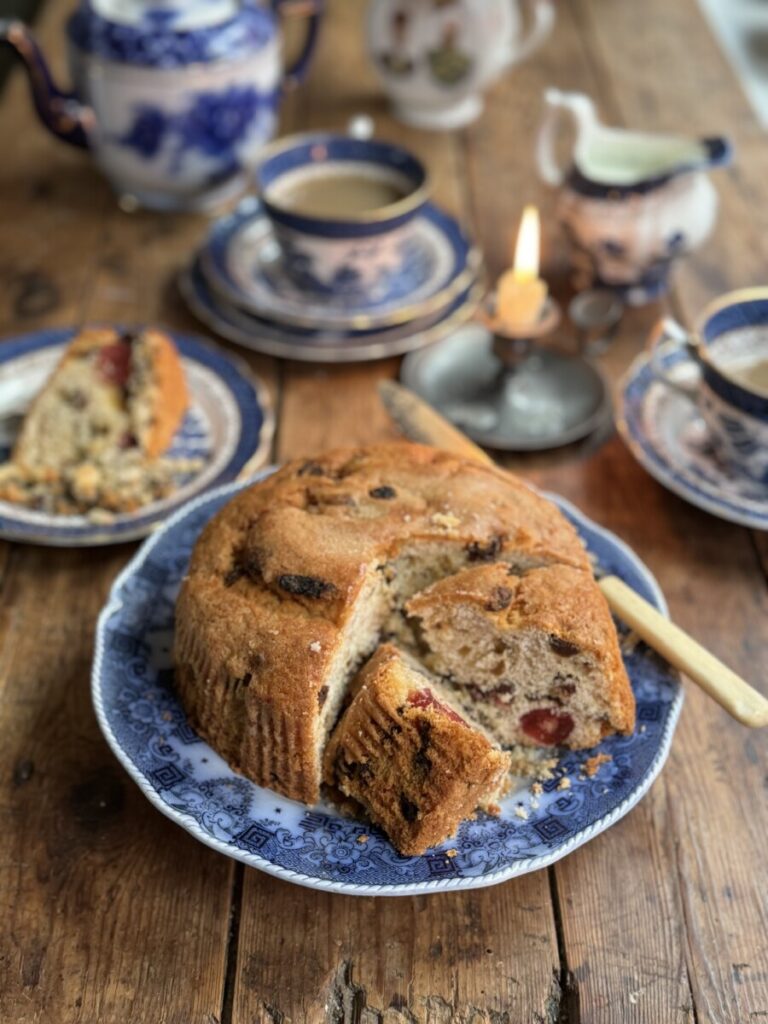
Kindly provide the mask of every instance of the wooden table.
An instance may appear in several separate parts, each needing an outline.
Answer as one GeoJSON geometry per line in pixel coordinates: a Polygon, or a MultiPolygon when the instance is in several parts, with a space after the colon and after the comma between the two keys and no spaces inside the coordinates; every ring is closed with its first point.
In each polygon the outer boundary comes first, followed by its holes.
{"type": "MultiPolygon", "coordinates": [[[[81,552],[2,544],[0,551],[0,778],[0,1019],[3,1023],[226,1024],[321,1022],[340,1024],[629,1022],[747,1024],[768,1023],[768,764],[766,735],[747,732],[691,686],[668,766],[640,806],[615,827],[552,868],[489,889],[424,898],[376,899],[333,896],[293,887],[213,853],[157,813],[119,767],[95,726],[88,685],[95,618],[115,575],[134,551],[130,546],[81,552]]],[[[547,269],[553,280],[562,276],[562,242],[553,227],[552,196],[536,183],[531,145],[545,85],[588,89],[608,119],[638,127],[734,136],[738,162],[717,179],[722,201],[719,229],[704,250],[679,268],[670,308],[684,317],[727,288],[764,282],[768,274],[768,145],[693,0],[576,0],[559,4],[557,30],[541,52],[494,90],[482,121],[455,136],[426,135],[390,122],[362,51],[362,3],[333,0],[310,83],[286,104],[283,129],[345,125],[352,113],[371,111],[382,134],[400,140],[425,157],[435,174],[438,199],[470,223],[495,273],[506,263],[523,201],[536,201],[545,213],[547,269]]],[[[14,74],[2,101],[0,187],[2,331],[9,334],[89,319],[156,320],[180,329],[198,329],[176,296],[172,278],[206,228],[203,218],[123,214],[84,156],[58,145],[33,123],[25,84],[14,74]]],[[[547,457],[510,460],[528,479],[564,494],[634,547],[658,576],[676,619],[733,667],[765,688],[767,539],[695,510],[654,483],[613,434],[547,457]]],[[[396,361],[332,370],[246,357],[271,388],[278,412],[275,459],[395,436],[376,398],[376,380],[397,373],[396,361]]],[[[658,308],[630,313],[602,365],[614,380],[641,346],[658,308]]],[[[50,0],[40,21],[40,34],[62,58],[60,32],[70,1],[50,0]]]]}

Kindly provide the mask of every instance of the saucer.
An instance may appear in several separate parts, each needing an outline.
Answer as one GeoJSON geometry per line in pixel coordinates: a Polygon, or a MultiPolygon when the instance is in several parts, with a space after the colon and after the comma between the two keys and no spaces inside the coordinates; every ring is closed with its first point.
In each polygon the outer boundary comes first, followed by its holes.
{"type": "Polygon", "coordinates": [[[592,433],[610,417],[611,406],[607,385],[596,368],[587,359],[535,345],[528,357],[521,362],[515,373],[500,377],[501,365],[493,350],[493,335],[484,325],[468,324],[424,352],[414,352],[404,360],[401,370],[401,380],[478,443],[486,447],[510,451],[542,451],[572,443],[592,433]]]}
{"type": "Polygon", "coordinates": [[[198,261],[179,275],[179,288],[186,305],[198,319],[221,336],[248,349],[275,357],[309,362],[340,363],[376,360],[395,356],[424,347],[444,337],[468,319],[478,306],[484,290],[482,283],[475,281],[451,301],[446,309],[408,324],[377,330],[348,331],[316,330],[295,326],[278,326],[232,307],[213,292],[202,272],[198,261]]]}
{"type": "MultiPolygon", "coordinates": [[[[189,408],[167,454],[173,457],[201,460],[201,468],[178,477],[172,493],[135,511],[113,515],[109,522],[97,522],[87,516],[55,514],[0,500],[0,539],[54,546],[87,547],[125,542],[147,536],[185,503],[213,487],[239,479],[262,466],[270,447],[275,422],[266,390],[243,363],[197,337],[169,332],[180,354],[190,396],[189,408]]],[[[55,328],[35,332],[4,340],[0,346],[0,462],[7,462],[23,414],[59,362],[74,332],[72,328],[55,328]]]]}
{"type": "Polygon", "coordinates": [[[270,223],[258,198],[248,197],[229,215],[216,222],[200,252],[201,269],[213,288],[230,303],[250,313],[279,324],[333,330],[378,329],[406,322],[444,309],[460,293],[465,290],[478,271],[480,258],[455,219],[430,203],[416,219],[405,245],[407,249],[394,291],[391,278],[387,280],[388,299],[361,304],[358,296],[341,292],[326,296],[311,296],[286,276],[281,265],[281,252],[270,223]]]}
{"type": "MultiPolygon", "coordinates": [[[[617,427],[633,455],[657,481],[690,503],[720,518],[754,529],[768,530],[768,488],[735,473],[715,457],[704,421],[692,402],[659,381],[652,372],[648,358],[644,353],[633,362],[622,381],[617,427]]],[[[668,353],[660,358],[660,364],[673,378],[685,383],[695,378],[696,370],[682,353],[668,353]]]]}

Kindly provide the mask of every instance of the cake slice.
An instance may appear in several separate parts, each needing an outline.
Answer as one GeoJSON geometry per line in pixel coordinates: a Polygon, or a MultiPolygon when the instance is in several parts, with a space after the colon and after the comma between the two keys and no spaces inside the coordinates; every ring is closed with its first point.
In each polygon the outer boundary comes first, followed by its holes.
{"type": "Polygon", "coordinates": [[[563,746],[575,749],[592,747],[609,734],[633,732],[636,706],[621,656],[615,627],[606,601],[590,573],[560,564],[518,573],[499,562],[470,568],[440,581],[414,597],[405,605],[426,667],[450,683],[453,696],[503,745],[563,746]]]}
{"type": "Polygon", "coordinates": [[[84,329],[69,345],[55,370],[31,405],[14,446],[11,462],[0,471],[0,498],[59,512],[84,511],[97,506],[117,511],[130,510],[163,494],[171,485],[171,472],[157,460],[168,448],[187,408],[187,390],[181,362],[172,340],[162,332],[149,329],[134,334],[120,333],[111,327],[84,329]]]}
{"type": "Polygon", "coordinates": [[[497,748],[484,733],[461,715],[439,686],[416,668],[396,647],[385,643],[366,664],[351,687],[352,700],[333,733],[325,753],[325,781],[362,806],[373,821],[385,831],[396,848],[404,855],[420,854],[454,834],[459,824],[481,806],[490,808],[503,790],[509,766],[509,756],[497,748]]]}

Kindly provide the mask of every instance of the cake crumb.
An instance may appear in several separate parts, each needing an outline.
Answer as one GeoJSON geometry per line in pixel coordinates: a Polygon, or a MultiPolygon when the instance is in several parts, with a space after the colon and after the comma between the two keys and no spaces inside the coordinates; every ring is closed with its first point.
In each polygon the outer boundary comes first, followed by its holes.
{"type": "Polygon", "coordinates": [[[172,721],[173,717],[172,713],[168,710],[162,712],[161,716],[164,721],[168,722],[172,721]]]}
{"type": "Polygon", "coordinates": [[[647,726],[644,724],[639,727],[639,733],[643,734],[647,731],[647,726]]]}
{"type": "Polygon", "coordinates": [[[368,842],[370,837],[366,834],[361,834],[361,835],[357,837],[357,842],[360,844],[364,844],[368,842]]]}
{"type": "Polygon", "coordinates": [[[531,784],[530,789],[531,793],[535,796],[541,795],[543,791],[543,787],[540,781],[536,780],[531,784]]]}
{"type": "Polygon", "coordinates": [[[445,513],[438,512],[433,514],[430,518],[431,524],[448,529],[452,529],[460,525],[461,520],[453,514],[449,512],[445,513]]]}
{"type": "Polygon", "coordinates": [[[529,816],[527,811],[522,805],[518,805],[514,811],[515,816],[523,820],[527,820],[529,816]]]}
{"type": "Polygon", "coordinates": [[[540,804],[539,800],[535,797],[532,797],[530,801],[530,805],[532,809],[536,810],[539,808],[540,804]]]}
{"type": "Polygon", "coordinates": [[[320,641],[314,640],[309,645],[309,650],[313,653],[321,653],[322,647],[320,641]]]}
{"type": "Polygon", "coordinates": [[[612,761],[612,756],[604,753],[600,753],[591,757],[585,761],[582,767],[583,772],[590,778],[595,776],[598,772],[602,764],[612,761]]]}
{"type": "Polygon", "coordinates": [[[563,791],[567,790],[571,788],[571,779],[567,776],[563,776],[559,781],[557,785],[557,790],[563,791]]]}
{"type": "Polygon", "coordinates": [[[455,858],[458,854],[458,851],[454,848],[447,850],[446,853],[446,857],[450,858],[451,859],[455,858]]]}

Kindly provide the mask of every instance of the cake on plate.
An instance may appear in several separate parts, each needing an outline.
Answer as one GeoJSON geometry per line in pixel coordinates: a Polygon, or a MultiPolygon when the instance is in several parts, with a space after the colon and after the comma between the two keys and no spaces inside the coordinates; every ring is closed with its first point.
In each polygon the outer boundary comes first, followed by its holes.
{"type": "MultiPolygon", "coordinates": [[[[271,476],[237,494],[208,524],[198,540],[178,598],[175,635],[176,683],[191,723],[232,766],[259,784],[311,804],[320,795],[323,751],[342,708],[351,678],[384,639],[401,638],[409,632],[405,606],[420,591],[469,567],[497,564],[514,573],[555,565],[569,567],[588,590],[596,590],[588,557],[574,529],[556,507],[508,472],[423,446],[397,443],[333,451],[315,458],[292,461],[271,476]]],[[[473,665],[471,646],[465,658],[473,665]]]]}
{"type": "Polygon", "coordinates": [[[0,468],[0,498],[52,512],[71,515],[98,508],[112,512],[131,511],[169,492],[177,466],[162,458],[181,423],[188,404],[187,388],[181,361],[172,340],[161,331],[149,329],[134,333],[121,333],[110,327],[83,329],[68,346],[59,363],[26,414],[9,462],[0,468]]]}

